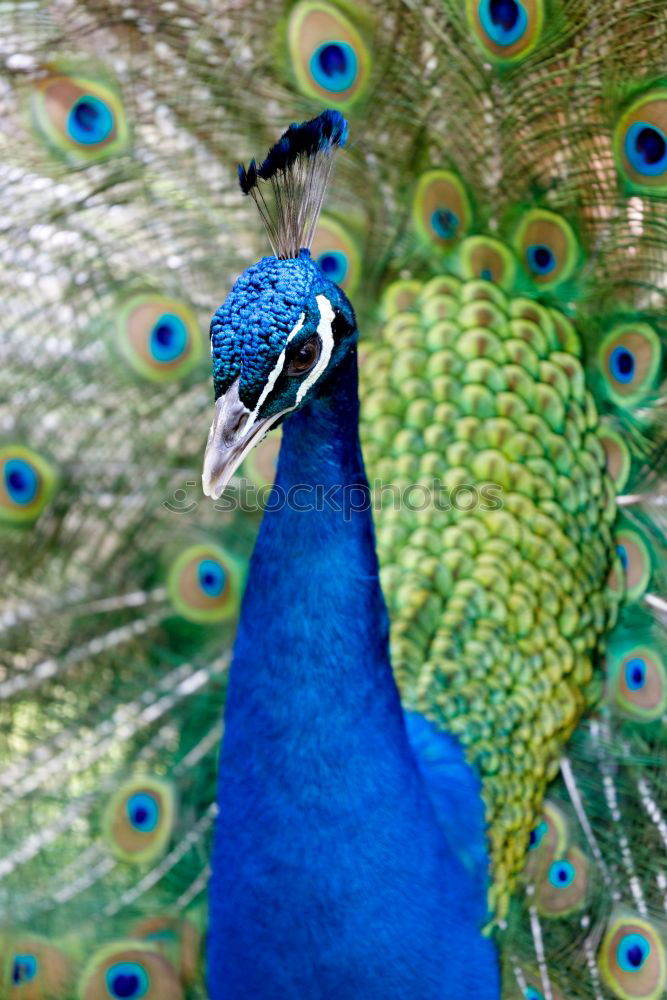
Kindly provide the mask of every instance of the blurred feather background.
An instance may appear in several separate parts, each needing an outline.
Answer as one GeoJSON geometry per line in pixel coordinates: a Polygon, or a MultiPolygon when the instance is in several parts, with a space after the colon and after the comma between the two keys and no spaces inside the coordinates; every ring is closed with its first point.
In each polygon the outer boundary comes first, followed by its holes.
{"type": "MultiPolygon", "coordinates": [[[[251,204],[238,191],[236,164],[265,150],[286,126],[333,105],[350,117],[351,144],[341,160],[313,253],[349,292],[370,341],[381,323],[381,293],[392,280],[437,276],[464,232],[505,235],[520,212],[535,205],[570,214],[568,274],[545,296],[583,324],[584,341],[594,345],[610,300],[623,315],[642,316],[660,335],[664,318],[665,183],[639,179],[614,146],[615,124],[648,85],[657,90],[658,120],[664,123],[667,28],[660,2],[569,1],[526,4],[537,31],[502,61],[463,3],[228,2],[61,0],[0,3],[0,324],[0,523],[3,655],[0,682],[0,995],[16,998],[105,996],[103,970],[142,954],[152,970],[147,998],[205,998],[200,951],[226,672],[246,563],[262,511],[251,490],[270,484],[278,442],[271,436],[246,464],[249,509],[217,509],[200,494],[200,467],[212,400],[206,331],[211,314],[240,271],[269,250],[251,204]],[[428,200],[434,180],[448,214],[435,220],[428,200]]],[[[650,590],[659,613],[663,515],[654,473],[664,440],[664,411],[654,410],[663,363],[658,343],[641,393],[624,409],[599,390],[613,419],[619,491],[642,493],[653,520],[652,564],[639,582],[638,599],[650,590]]],[[[662,737],[644,729],[628,753],[661,802],[662,737]]],[[[553,954],[590,976],[576,996],[607,996],[584,944],[584,924],[576,948],[555,930],[553,954]]],[[[653,851],[663,838],[659,823],[638,822],[636,775],[629,778],[627,843],[640,831],[653,851]]],[[[660,862],[650,867],[650,912],[664,909],[665,876],[660,862]]],[[[598,731],[595,754],[609,740],[606,759],[615,773],[629,745],[598,731]]],[[[518,971],[506,994],[528,996],[534,976],[518,971]]],[[[530,934],[519,965],[534,971],[539,963],[530,934]]],[[[612,863],[625,897],[636,872],[612,863]]],[[[515,267],[492,245],[489,267],[515,267]]],[[[643,608],[627,635],[648,634],[643,608]]],[[[601,382],[590,350],[586,367],[590,386],[601,382]]],[[[582,769],[585,799],[596,770],[582,769]]],[[[608,836],[604,851],[618,855],[619,842],[608,836]]],[[[401,311],[389,298],[383,316],[401,311]]]]}

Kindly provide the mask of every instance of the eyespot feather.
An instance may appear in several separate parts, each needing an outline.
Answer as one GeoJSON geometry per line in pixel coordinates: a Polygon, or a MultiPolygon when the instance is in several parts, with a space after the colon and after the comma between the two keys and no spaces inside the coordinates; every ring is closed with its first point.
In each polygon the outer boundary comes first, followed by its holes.
{"type": "Polygon", "coordinates": [[[664,195],[667,190],[667,87],[651,89],[635,99],[619,117],[614,132],[614,150],[618,171],[630,188],[647,195],[664,195]]]}
{"type": "Polygon", "coordinates": [[[142,864],[153,860],[164,852],[172,833],[175,815],[175,798],[173,788],[168,782],[146,775],[141,775],[130,779],[119,787],[110,799],[105,810],[102,823],[103,835],[110,849],[116,857],[123,861],[135,864],[142,864]]]}
{"type": "Polygon", "coordinates": [[[158,948],[152,947],[145,941],[128,940],[113,942],[99,949],[91,958],[82,971],[78,985],[78,1000],[184,1000],[183,988],[172,965],[160,952],[158,948]]]}
{"type": "Polygon", "coordinates": [[[53,154],[73,167],[82,167],[107,160],[127,151],[130,143],[129,128],[121,96],[115,79],[103,68],[96,70],[56,61],[51,64],[46,76],[33,84],[29,99],[29,111],[34,130],[39,139],[53,154]]]}
{"type": "Polygon", "coordinates": [[[35,521],[50,501],[56,486],[56,474],[54,468],[42,455],[23,445],[17,444],[8,444],[0,447],[0,520],[17,525],[26,525],[35,521]]]}
{"type": "Polygon", "coordinates": [[[192,622],[203,624],[219,622],[232,618],[237,614],[240,602],[242,575],[241,565],[237,559],[217,545],[204,543],[188,546],[175,558],[168,573],[167,588],[173,606],[176,612],[192,622]]]}
{"type": "Polygon", "coordinates": [[[657,1000],[662,995],[667,983],[667,965],[663,935],[653,923],[646,919],[634,914],[619,912],[611,916],[598,952],[597,960],[599,969],[606,986],[621,1000],[657,1000]]]}
{"type": "Polygon", "coordinates": [[[361,99],[367,91],[372,67],[371,52],[363,36],[363,32],[353,18],[352,11],[339,5],[318,0],[304,0],[294,6],[288,20],[287,41],[291,67],[300,90],[308,97],[327,102],[340,109],[349,108],[361,99]]]}
{"type": "Polygon", "coordinates": [[[539,42],[545,17],[544,0],[465,0],[469,26],[475,39],[486,55],[498,64],[519,62],[525,58],[535,49],[539,42]]]}
{"type": "Polygon", "coordinates": [[[197,366],[204,356],[204,341],[198,321],[191,307],[184,301],[154,292],[144,292],[131,295],[120,302],[115,312],[114,337],[112,344],[120,353],[125,363],[138,375],[153,382],[168,383],[182,379],[197,366]]]}

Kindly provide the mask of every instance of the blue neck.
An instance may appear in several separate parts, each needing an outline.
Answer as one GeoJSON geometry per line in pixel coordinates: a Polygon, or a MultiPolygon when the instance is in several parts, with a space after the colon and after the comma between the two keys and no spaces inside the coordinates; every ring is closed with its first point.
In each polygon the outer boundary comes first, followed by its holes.
{"type": "MultiPolygon", "coordinates": [[[[313,400],[285,421],[274,498],[288,498],[280,507],[265,514],[251,563],[236,644],[227,708],[228,726],[236,709],[253,717],[254,726],[240,734],[256,757],[264,752],[275,763],[275,742],[297,734],[302,751],[305,742],[342,751],[349,745],[349,733],[363,721],[367,727],[373,718],[385,741],[405,741],[401,705],[389,662],[387,613],[379,583],[372,519],[368,503],[368,489],[359,440],[356,350],[351,352],[336,371],[335,394],[313,400]]],[[[295,764],[295,778],[302,786],[304,762],[300,753],[298,761],[283,760],[286,769],[295,764]]],[[[317,769],[319,754],[308,761],[317,769]]]]}
{"type": "MultiPolygon", "coordinates": [[[[219,771],[218,812],[209,896],[208,989],[213,1000],[244,1000],[248,997],[288,1000],[396,1000],[400,997],[440,1000],[473,996],[479,1000],[498,1000],[495,955],[478,930],[484,913],[484,896],[449,848],[409,740],[388,654],[388,619],[379,583],[371,512],[359,502],[367,488],[358,435],[357,362],[354,350],[335,371],[335,394],[314,399],[286,420],[275,487],[292,500],[266,512],[251,563],[228,687],[225,731],[219,771]],[[297,510],[311,502],[318,509],[297,510]]],[[[444,764],[444,781],[457,785],[463,761],[453,768],[444,764]]],[[[478,789],[475,785],[467,800],[477,817],[482,812],[478,789]]],[[[460,824],[482,840],[481,820],[476,826],[461,813],[460,824]]]]}

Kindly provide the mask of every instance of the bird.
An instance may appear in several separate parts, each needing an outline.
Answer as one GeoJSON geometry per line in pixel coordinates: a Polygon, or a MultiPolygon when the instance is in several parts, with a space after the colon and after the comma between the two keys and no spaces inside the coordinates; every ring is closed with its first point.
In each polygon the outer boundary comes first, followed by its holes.
{"type": "Polygon", "coordinates": [[[664,641],[664,291],[667,176],[667,25],[658,0],[442,0],[429,4],[290,0],[283,5],[74,2],[41,8],[11,2],[3,7],[2,272],[3,299],[0,527],[3,544],[3,656],[0,677],[0,993],[36,998],[443,997],[658,999],[667,987],[665,946],[664,641]],[[210,364],[204,329],[221,299],[210,327],[215,406],[200,489],[201,456],[211,415],[210,364]]]}

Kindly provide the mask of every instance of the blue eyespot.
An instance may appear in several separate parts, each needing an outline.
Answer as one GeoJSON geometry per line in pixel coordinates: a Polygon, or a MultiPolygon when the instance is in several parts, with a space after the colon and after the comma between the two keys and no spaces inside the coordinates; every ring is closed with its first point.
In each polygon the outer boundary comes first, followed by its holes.
{"type": "Polygon", "coordinates": [[[478,10],[482,27],[492,42],[501,46],[511,46],[522,38],[528,28],[528,16],[523,4],[515,0],[481,0],[478,10]]]}
{"type": "Polygon", "coordinates": [[[219,597],[225,587],[226,575],[224,569],[217,561],[210,559],[203,559],[199,565],[198,570],[198,577],[200,585],[205,594],[210,597],[219,597]]]}
{"type": "Polygon", "coordinates": [[[529,246],[526,252],[527,263],[530,271],[535,274],[542,276],[551,273],[554,269],[556,265],[556,259],[554,254],[548,246],[544,245],[529,246]]]}
{"type": "Polygon", "coordinates": [[[316,83],[323,88],[335,93],[339,93],[352,87],[356,80],[358,69],[357,55],[351,45],[342,41],[330,41],[319,46],[312,55],[310,61],[310,71],[316,83]]]}
{"type": "Polygon", "coordinates": [[[491,270],[488,268],[483,268],[480,272],[480,278],[489,281],[493,281],[493,276],[491,270]]]}
{"type": "Polygon", "coordinates": [[[624,572],[627,572],[628,566],[628,557],[626,549],[624,545],[618,544],[616,547],[616,551],[619,557],[621,564],[623,568],[624,572]]]}
{"type": "Polygon", "coordinates": [[[537,848],[542,842],[548,831],[548,824],[543,819],[538,825],[538,826],[531,831],[529,837],[529,849],[532,850],[537,848]]]}
{"type": "Polygon", "coordinates": [[[562,889],[570,886],[573,882],[576,876],[576,870],[573,864],[565,859],[560,859],[552,863],[549,868],[548,875],[549,882],[556,888],[562,889]]]}
{"type": "Polygon", "coordinates": [[[624,670],[626,685],[631,690],[639,690],[644,687],[646,680],[646,663],[644,659],[639,657],[634,657],[626,662],[624,670]]]}
{"type": "Polygon", "coordinates": [[[631,972],[635,972],[641,969],[649,955],[651,950],[650,943],[644,935],[637,933],[631,933],[624,936],[620,941],[617,948],[617,959],[620,966],[624,971],[631,972]]]}
{"type": "Polygon", "coordinates": [[[146,792],[139,792],[129,797],[126,806],[127,815],[132,826],[141,833],[151,833],[157,825],[160,815],[159,803],[154,796],[146,792]]]}
{"type": "Polygon", "coordinates": [[[68,133],[73,140],[82,145],[92,145],[100,143],[107,139],[114,127],[114,117],[112,112],[105,102],[95,96],[87,95],[79,98],[70,110],[67,121],[67,127],[68,133]]]}
{"type": "Polygon", "coordinates": [[[611,352],[609,364],[612,376],[619,382],[626,384],[633,380],[635,372],[635,361],[634,354],[626,347],[622,346],[618,346],[611,352]]]}
{"type": "Polygon", "coordinates": [[[22,459],[11,459],[4,465],[4,480],[6,492],[12,501],[19,505],[26,505],[32,502],[37,492],[39,483],[38,476],[34,468],[29,463],[22,459]]]}
{"type": "Polygon", "coordinates": [[[543,994],[531,986],[527,986],[524,991],[525,1000],[544,1000],[543,994]]]}
{"type": "Polygon", "coordinates": [[[431,214],[431,225],[438,236],[444,239],[450,239],[455,236],[460,224],[460,220],[454,212],[447,208],[443,209],[438,208],[431,214]]]}
{"type": "Polygon", "coordinates": [[[106,986],[109,996],[117,1000],[139,1000],[148,992],[150,985],[148,973],[140,964],[133,962],[123,962],[112,965],[108,968],[105,975],[106,986]]]}
{"type": "Polygon", "coordinates": [[[325,275],[331,280],[337,284],[341,284],[347,275],[348,267],[347,259],[343,253],[339,251],[331,250],[322,254],[317,258],[317,262],[325,275]]]}
{"type": "Polygon", "coordinates": [[[180,357],[186,349],[188,338],[186,326],[180,317],[171,313],[166,313],[159,317],[151,331],[150,338],[150,350],[152,355],[157,361],[165,363],[173,361],[180,357]]]}
{"type": "Polygon", "coordinates": [[[37,959],[33,954],[14,954],[12,969],[12,982],[16,985],[22,985],[32,981],[37,976],[38,968],[38,963],[37,959]]]}
{"type": "Polygon", "coordinates": [[[652,177],[659,176],[667,170],[667,137],[656,125],[638,122],[631,125],[626,134],[624,145],[627,158],[633,168],[643,175],[652,177]]]}

